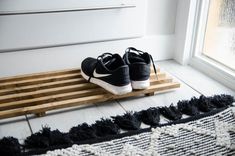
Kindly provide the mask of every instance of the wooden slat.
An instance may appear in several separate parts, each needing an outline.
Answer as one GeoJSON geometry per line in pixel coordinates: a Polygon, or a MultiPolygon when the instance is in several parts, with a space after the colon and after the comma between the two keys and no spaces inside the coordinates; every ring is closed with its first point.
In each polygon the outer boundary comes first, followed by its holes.
{"type": "Polygon", "coordinates": [[[174,89],[175,88],[179,88],[180,86],[181,85],[177,82],[168,82],[170,83],[166,83],[155,85],[150,86],[148,89],[142,90],[136,90],[126,94],[122,95],[114,95],[113,94],[112,99],[118,99],[128,97],[136,96],[145,94],[154,92],[158,92],[166,90],[174,89]]]}
{"type": "Polygon", "coordinates": [[[17,116],[21,115],[26,114],[38,113],[48,111],[50,110],[62,108],[76,106],[83,104],[92,103],[96,103],[105,101],[110,100],[124,98],[124,97],[137,96],[141,94],[144,94],[153,92],[157,92],[161,91],[166,90],[177,88],[180,86],[179,83],[171,82],[172,83],[167,83],[156,85],[150,86],[148,89],[144,90],[134,91],[130,93],[122,95],[114,95],[110,93],[109,93],[102,95],[96,95],[78,98],[76,99],[62,101],[49,103],[40,105],[27,107],[9,110],[1,111],[0,114],[0,119],[10,117],[17,116]]]}
{"type": "Polygon", "coordinates": [[[14,82],[10,82],[0,83],[0,89],[14,88],[19,87],[30,85],[33,85],[45,83],[58,81],[72,79],[77,78],[81,78],[81,75],[78,73],[73,73],[75,74],[70,74],[62,75],[51,77],[45,77],[29,80],[23,80],[14,82]]]}
{"type": "Polygon", "coordinates": [[[74,91],[78,91],[80,90],[93,88],[97,87],[97,85],[89,83],[83,83],[79,84],[70,86],[65,86],[54,88],[52,88],[41,90],[30,92],[23,93],[13,94],[2,96],[0,96],[0,104],[4,102],[16,101],[30,98],[34,98],[41,97],[49,95],[53,95],[62,93],[66,93],[74,91]]]}
{"type": "Polygon", "coordinates": [[[24,107],[32,106],[42,104],[48,103],[61,101],[64,100],[80,98],[86,96],[97,95],[106,93],[106,91],[102,88],[92,88],[94,89],[90,89],[77,91],[66,93],[59,94],[55,95],[53,95],[42,97],[35,98],[22,100],[18,101],[16,101],[5,103],[0,104],[0,109],[1,111],[4,110],[17,108],[24,107]]]}
{"type": "MultiPolygon", "coordinates": [[[[81,78],[80,70],[76,69],[71,71],[67,70],[62,72],[58,72],[46,73],[46,75],[44,75],[36,74],[36,76],[32,75],[24,77],[20,76],[21,77],[16,76],[16,78],[6,78],[0,79],[0,89],[4,89],[11,88],[19,87],[29,85],[39,84],[43,83],[52,82],[63,80],[66,80],[70,78],[81,78]]],[[[158,71],[159,76],[162,76],[160,72],[160,69],[158,69],[157,73],[158,71]]],[[[154,74],[154,72],[151,73],[154,74]]]]}
{"type": "Polygon", "coordinates": [[[50,77],[62,75],[69,74],[80,73],[80,69],[64,69],[66,70],[53,71],[47,72],[37,73],[25,75],[17,76],[2,78],[0,78],[0,84],[6,82],[11,82],[25,80],[35,79],[45,77],[50,77]]]}
{"type": "Polygon", "coordinates": [[[76,106],[80,103],[85,104],[100,102],[105,101],[109,99],[110,98],[106,96],[108,95],[94,95],[92,96],[79,98],[66,101],[59,102],[46,104],[35,106],[26,107],[14,109],[4,111],[0,111],[0,119],[6,118],[23,115],[26,114],[34,114],[44,112],[55,109],[64,108],[68,107],[66,106],[67,103],[69,107],[76,106]]]}
{"type": "MultiPolygon", "coordinates": [[[[40,90],[41,87],[40,86],[36,86],[36,88],[34,88],[28,89],[28,92],[23,92],[25,91],[20,89],[22,88],[16,87],[12,92],[11,90],[12,94],[7,95],[3,96],[0,96],[0,102],[0,103],[4,102],[8,102],[16,100],[21,100],[25,98],[34,97],[40,97],[45,95],[46,94],[50,95],[59,93],[60,92],[65,92],[72,91],[76,90],[80,88],[81,89],[86,89],[86,85],[84,84],[87,84],[87,88],[89,88],[91,87],[90,83],[86,83],[83,81],[85,83],[80,83],[70,86],[61,85],[55,88],[51,88],[45,89],[42,87],[44,89],[40,90]]],[[[165,73],[158,73],[158,78],[161,79],[165,77],[166,76],[165,73]]],[[[151,78],[154,78],[155,76],[155,74],[151,74],[151,78]]],[[[4,94],[0,92],[0,95],[2,94],[4,94]]],[[[48,84],[47,86],[49,87],[48,84]]]]}
{"type": "Polygon", "coordinates": [[[21,87],[10,88],[6,89],[1,89],[0,92],[0,96],[3,95],[15,94],[25,92],[30,92],[44,89],[53,88],[64,86],[73,85],[81,83],[85,83],[86,81],[85,79],[81,78],[74,78],[76,79],[63,80],[54,82],[50,82],[41,84],[25,86],[21,87]]]}
{"type": "MultiPolygon", "coordinates": [[[[66,80],[74,79],[78,79],[82,81],[83,81],[83,79],[79,73],[75,73],[75,74],[62,75],[56,76],[49,78],[51,77],[44,77],[31,80],[23,80],[15,82],[10,82],[0,83],[0,90],[14,89],[25,86],[34,85],[49,83],[66,80]]],[[[165,77],[166,74],[164,73],[159,72],[158,74],[157,72],[157,77],[160,78],[165,77]]],[[[150,77],[156,77],[155,73],[151,73],[150,77]]],[[[1,92],[5,92],[3,91],[1,91],[0,94],[1,96],[1,92]]],[[[61,82],[57,82],[59,83],[61,82]]]]}
{"type": "Polygon", "coordinates": [[[157,76],[155,73],[151,73],[150,76],[150,78],[156,78],[160,79],[166,77],[166,74],[161,72],[159,72],[158,74],[157,72],[157,76]]]}
{"type": "Polygon", "coordinates": [[[102,88],[94,84],[88,82],[84,79],[82,77],[79,69],[65,70],[59,71],[34,74],[23,76],[19,76],[8,78],[4,78],[0,79],[0,119],[5,118],[27,114],[35,113],[36,114],[45,114],[45,111],[67,107],[91,103],[94,103],[111,100],[141,95],[151,95],[155,92],[163,91],[180,87],[179,86],[179,83],[172,82],[172,78],[167,76],[164,72],[160,72],[159,67],[157,70],[157,77],[151,68],[150,83],[150,88],[143,90],[135,90],[130,93],[123,95],[114,95],[108,92],[102,88]]]}
{"type": "Polygon", "coordinates": [[[173,79],[169,77],[168,77],[161,79],[156,79],[158,80],[154,79],[150,79],[150,85],[155,85],[159,84],[168,83],[173,81],[173,79]]]}
{"type": "MultiPolygon", "coordinates": [[[[99,93],[97,92],[104,93],[105,91],[105,90],[101,88],[90,88],[90,89],[78,91],[53,95],[50,95],[42,97],[33,98],[22,100],[9,102],[0,104],[0,110],[2,110],[16,108],[22,107],[35,105],[52,102],[58,101],[66,99],[79,98],[79,96],[82,97],[84,92],[85,94],[84,95],[93,95],[99,93]]],[[[155,80],[157,79],[151,79],[150,83],[153,85],[164,83],[172,82],[172,78],[167,78],[163,79],[155,80]]]]}
{"type": "MultiPolygon", "coordinates": [[[[0,84],[6,82],[12,82],[24,80],[29,80],[45,77],[50,77],[62,75],[68,74],[79,73],[82,71],[78,68],[73,68],[75,69],[69,69],[53,71],[37,73],[29,74],[25,75],[15,76],[10,77],[0,78],[0,84]]],[[[151,68],[151,72],[154,72],[154,70],[152,66],[151,68]]],[[[160,68],[157,68],[157,72],[160,72],[160,68]]]]}

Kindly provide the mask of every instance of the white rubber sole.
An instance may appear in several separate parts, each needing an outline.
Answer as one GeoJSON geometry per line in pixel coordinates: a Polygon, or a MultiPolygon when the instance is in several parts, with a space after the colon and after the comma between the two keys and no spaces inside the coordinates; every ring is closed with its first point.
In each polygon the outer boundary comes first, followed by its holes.
{"type": "Polygon", "coordinates": [[[150,80],[148,79],[149,80],[139,81],[131,81],[131,84],[133,89],[147,89],[150,85],[150,80]]]}
{"type": "MultiPolygon", "coordinates": [[[[132,91],[132,88],[131,83],[127,85],[123,86],[119,87],[121,86],[115,86],[108,83],[99,79],[91,77],[90,82],[98,85],[108,91],[116,95],[122,95],[128,93],[132,91]]],[[[82,75],[84,79],[88,80],[89,79],[89,75],[88,77],[81,69],[81,75],[82,75]]]]}

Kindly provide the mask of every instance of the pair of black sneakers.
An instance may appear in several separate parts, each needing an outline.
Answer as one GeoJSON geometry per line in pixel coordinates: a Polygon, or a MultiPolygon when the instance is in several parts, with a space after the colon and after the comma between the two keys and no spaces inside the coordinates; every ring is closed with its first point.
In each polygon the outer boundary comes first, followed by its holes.
{"type": "Polygon", "coordinates": [[[102,87],[108,91],[114,94],[120,95],[128,93],[132,91],[132,89],[147,89],[150,85],[151,61],[152,61],[155,73],[156,73],[156,69],[153,62],[152,56],[146,52],[141,51],[136,49],[132,47],[126,49],[123,59],[119,54],[104,53],[96,58],[97,59],[89,57],[84,60],[81,65],[81,73],[83,77],[90,82],[98,85],[102,87]]]}

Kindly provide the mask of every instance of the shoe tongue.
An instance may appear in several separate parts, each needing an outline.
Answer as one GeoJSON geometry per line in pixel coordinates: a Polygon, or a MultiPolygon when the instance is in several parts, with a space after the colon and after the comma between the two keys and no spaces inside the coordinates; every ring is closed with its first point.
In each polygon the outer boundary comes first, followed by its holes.
{"type": "Polygon", "coordinates": [[[116,58],[112,58],[108,60],[103,60],[104,65],[108,68],[116,61],[116,58]]]}
{"type": "Polygon", "coordinates": [[[131,63],[138,62],[144,62],[146,61],[142,58],[138,57],[130,57],[129,60],[131,63]]]}
{"type": "Polygon", "coordinates": [[[107,56],[103,58],[102,61],[104,64],[108,63],[112,58],[112,56],[107,56]]]}
{"type": "Polygon", "coordinates": [[[142,58],[140,54],[132,53],[129,54],[129,59],[130,63],[141,62],[145,62],[145,59],[142,58]]]}

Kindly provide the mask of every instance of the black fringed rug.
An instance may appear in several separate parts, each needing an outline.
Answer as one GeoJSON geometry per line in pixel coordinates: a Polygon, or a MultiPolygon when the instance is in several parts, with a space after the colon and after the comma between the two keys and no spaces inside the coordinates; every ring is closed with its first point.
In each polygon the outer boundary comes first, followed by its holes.
{"type": "Polygon", "coordinates": [[[26,138],[24,145],[19,145],[17,138],[5,137],[0,140],[0,156],[11,155],[37,155],[41,154],[48,156],[76,155],[89,156],[113,156],[117,155],[128,156],[140,156],[175,155],[181,156],[184,155],[235,155],[235,107],[233,106],[234,98],[229,95],[216,95],[211,97],[202,96],[198,98],[193,97],[189,100],[179,101],[176,106],[151,108],[138,112],[130,112],[120,116],[116,116],[111,119],[101,119],[91,126],[85,123],[71,128],[68,133],[63,133],[58,130],[51,131],[49,127],[45,127],[40,131],[26,138]],[[149,125],[149,128],[141,129],[141,124],[149,125]],[[169,122],[162,122],[167,120],[169,122]]]}

